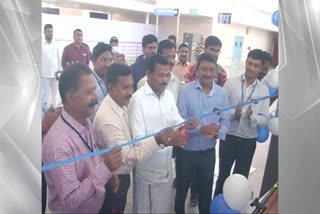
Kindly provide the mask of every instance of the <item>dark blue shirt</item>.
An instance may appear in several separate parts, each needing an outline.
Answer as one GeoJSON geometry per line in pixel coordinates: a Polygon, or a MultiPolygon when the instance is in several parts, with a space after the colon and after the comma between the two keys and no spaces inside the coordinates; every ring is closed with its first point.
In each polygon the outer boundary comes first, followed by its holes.
{"type": "Polygon", "coordinates": [[[136,62],[135,63],[131,65],[131,67],[134,83],[134,90],[138,89],[137,88],[137,85],[140,79],[142,79],[146,74],[146,58],[145,60],[144,55],[140,55],[136,60],[136,62]]]}

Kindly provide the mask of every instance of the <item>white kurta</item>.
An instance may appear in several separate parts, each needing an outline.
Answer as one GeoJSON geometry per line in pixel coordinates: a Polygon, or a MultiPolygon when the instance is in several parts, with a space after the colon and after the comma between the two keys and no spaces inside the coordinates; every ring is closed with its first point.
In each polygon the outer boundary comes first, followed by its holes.
{"type": "MultiPolygon", "coordinates": [[[[173,179],[172,154],[172,147],[167,147],[157,151],[150,157],[138,163],[134,171],[134,208],[133,212],[142,213],[168,213],[172,199],[171,190],[171,183],[173,179]]],[[[164,93],[159,97],[153,92],[148,83],[146,83],[133,95],[128,111],[129,118],[132,135],[134,139],[158,132],[163,129],[177,124],[183,121],[182,117],[179,114],[173,94],[167,88],[164,93]]]]}
{"type": "MultiPolygon", "coordinates": [[[[167,86],[167,88],[173,95],[176,102],[177,104],[177,101],[180,89],[183,85],[182,81],[172,72],[170,74],[170,78],[169,82],[167,86]]],[[[137,87],[139,89],[146,84],[147,80],[147,76],[145,76],[138,82],[137,87]]]]}
{"type": "Polygon", "coordinates": [[[47,106],[51,104],[55,105],[57,104],[58,94],[58,83],[55,77],[55,73],[61,68],[60,60],[59,51],[53,40],[50,44],[45,39],[42,44],[42,61],[41,66],[42,64],[41,77],[42,85],[44,92],[44,97],[42,97],[42,98],[47,106]],[[51,101],[48,100],[50,95],[51,97],[51,101]]]}

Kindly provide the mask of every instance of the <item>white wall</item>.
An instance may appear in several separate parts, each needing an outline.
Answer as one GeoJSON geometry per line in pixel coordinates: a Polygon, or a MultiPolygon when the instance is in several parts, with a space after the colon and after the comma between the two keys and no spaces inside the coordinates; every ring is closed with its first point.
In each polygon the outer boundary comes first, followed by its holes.
{"type": "Polygon", "coordinates": [[[145,13],[138,12],[126,11],[122,11],[120,12],[113,12],[113,15],[112,20],[117,21],[133,22],[136,23],[145,23],[145,13]]]}
{"type": "Polygon", "coordinates": [[[218,36],[222,43],[222,48],[221,53],[219,59],[219,63],[224,66],[229,64],[233,54],[233,49],[235,36],[243,36],[244,38],[242,51],[241,60],[245,60],[249,51],[248,49],[249,45],[251,50],[256,48],[264,50],[272,54],[272,50],[273,42],[274,32],[264,30],[243,25],[235,24],[218,24],[214,23],[212,27],[212,35],[218,36]]]}
{"type": "Polygon", "coordinates": [[[170,34],[176,35],[177,23],[177,17],[159,17],[158,26],[158,40],[160,41],[164,39],[167,39],[170,34]]]}
{"type": "Polygon", "coordinates": [[[205,38],[211,35],[212,29],[212,20],[211,18],[203,17],[185,16],[181,16],[180,19],[179,36],[178,38],[179,44],[182,43],[183,39],[183,35],[185,32],[190,33],[195,33],[203,35],[204,37],[205,38]]]}
{"type": "MultiPolygon", "coordinates": [[[[187,16],[181,15],[180,18],[179,34],[177,40],[177,44],[178,44],[182,43],[183,39],[183,35],[185,32],[188,33],[193,33],[202,34],[205,38],[211,34],[212,23],[212,19],[210,18],[203,17],[187,16]]],[[[177,23],[177,17],[159,17],[159,32],[158,36],[160,41],[161,40],[166,39],[170,34],[176,35],[177,23]]]]}
{"type": "MultiPolygon", "coordinates": [[[[54,37],[57,42],[60,52],[62,53],[64,47],[72,42],[73,42],[73,31],[77,28],[82,29],[83,33],[83,38],[84,42],[88,44],[91,51],[95,45],[99,42],[104,42],[109,43],[110,38],[114,36],[118,37],[120,46],[128,46],[131,52],[137,50],[137,55],[141,54],[141,41],[143,36],[150,33],[155,34],[155,25],[149,25],[137,23],[107,20],[95,19],[84,16],[74,16],[56,15],[42,14],[42,29],[45,24],[49,23],[53,24],[54,32],[54,37]],[[131,47],[135,45],[135,43],[137,47],[131,47]]],[[[134,59],[129,59],[129,63],[130,62],[135,59],[134,53],[132,56],[134,59]]]]}

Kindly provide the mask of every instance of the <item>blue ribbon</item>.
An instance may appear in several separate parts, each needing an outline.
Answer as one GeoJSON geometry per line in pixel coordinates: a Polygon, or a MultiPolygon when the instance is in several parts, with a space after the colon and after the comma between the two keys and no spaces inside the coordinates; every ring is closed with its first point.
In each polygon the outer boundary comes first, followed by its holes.
{"type": "MultiPolygon", "coordinates": [[[[124,143],[123,144],[92,152],[73,157],[63,160],[50,163],[43,166],[42,167],[42,171],[50,170],[51,169],[70,163],[81,160],[98,155],[101,155],[109,152],[115,148],[119,147],[123,147],[136,144],[139,142],[149,138],[163,133],[167,131],[167,129],[164,129],[160,131],[153,134],[148,135],[144,137],[138,138],[128,142],[124,143]]],[[[215,114],[219,115],[220,113],[228,111],[234,109],[243,107],[247,105],[254,104],[256,104],[261,101],[267,99],[274,97],[275,97],[279,94],[272,94],[274,95],[262,97],[257,99],[252,99],[249,101],[245,103],[239,104],[222,109],[216,109],[212,112],[200,115],[195,118],[199,119],[215,114]]],[[[176,125],[171,128],[175,128],[187,123],[189,123],[191,119],[188,119],[176,125]]]]}

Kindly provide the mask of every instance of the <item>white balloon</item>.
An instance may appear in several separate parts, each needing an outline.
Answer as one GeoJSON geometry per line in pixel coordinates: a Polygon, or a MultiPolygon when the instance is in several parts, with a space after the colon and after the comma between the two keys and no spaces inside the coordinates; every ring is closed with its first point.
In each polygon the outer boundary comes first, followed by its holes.
{"type": "Polygon", "coordinates": [[[278,88],[279,86],[279,73],[278,66],[273,70],[268,72],[266,76],[263,78],[263,82],[265,82],[269,87],[278,88]]]}
{"type": "Polygon", "coordinates": [[[238,174],[233,174],[227,178],[223,186],[223,194],[226,202],[230,208],[240,211],[244,209],[250,204],[251,197],[252,192],[251,192],[248,180],[245,176],[238,174]]]}
{"type": "Polygon", "coordinates": [[[269,119],[268,127],[270,132],[274,135],[278,136],[279,134],[279,124],[278,117],[276,117],[272,118],[270,121],[269,119]]]}

